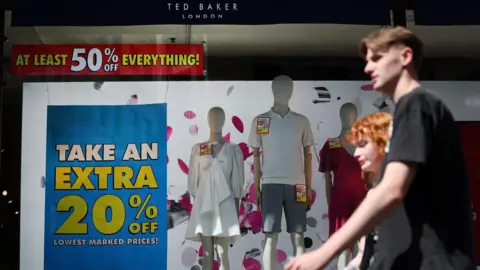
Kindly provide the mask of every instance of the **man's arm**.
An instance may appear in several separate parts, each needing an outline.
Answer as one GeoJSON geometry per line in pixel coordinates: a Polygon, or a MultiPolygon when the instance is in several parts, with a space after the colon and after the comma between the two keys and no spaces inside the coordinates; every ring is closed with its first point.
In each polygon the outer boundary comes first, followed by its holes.
{"type": "Polygon", "coordinates": [[[370,191],[368,195],[354,213],[348,220],[321,248],[316,251],[323,254],[327,253],[329,258],[332,259],[344,250],[352,246],[363,236],[373,230],[380,220],[402,201],[415,174],[415,165],[409,165],[399,162],[392,162],[387,165],[384,177],[378,186],[370,191]]]}
{"type": "Polygon", "coordinates": [[[434,126],[430,115],[423,113],[422,108],[422,104],[418,104],[418,100],[409,100],[409,104],[403,104],[397,108],[396,113],[387,161],[388,162],[383,177],[378,186],[374,188],[340,230],[335,234],[320,248],[319,252],[326,252],[329,259],[330,260],[343,250],[351,246],[364,235],[372,230],[379,222],[384,217],[397,205],[401,203],[406,194],[415,175],[418,165],[425,163],[431,150],[431,144],[434,132],[434,126]]]}

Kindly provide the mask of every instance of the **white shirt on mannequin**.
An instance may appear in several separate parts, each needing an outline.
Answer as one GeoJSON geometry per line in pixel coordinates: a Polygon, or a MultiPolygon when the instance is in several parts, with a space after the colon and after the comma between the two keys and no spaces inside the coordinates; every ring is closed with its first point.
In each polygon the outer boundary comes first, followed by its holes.
{"type": "Polygon", "coordinates": [[[303,147],[313,145],[313,134],[309,120],[303,115],[290,111],[283,118],[272,110],[254,117],[251,127],[248,141],[249,147],[262,149],[262,155],[261,159],[262,165],[262,184],[287,184],[291,185],[300,184],[305,184],[304,171],[304,158],[303,147]],[[268,118],[270,122],[268,134],[257,134],[257,120],[268,118]]]}
{"type": "Polygon", "coordinates": [[[242,197],[245,176],[243,155],[241,149],[236,143],[226,142],[216,157],[209,155],[200,156],[200,143],[193,146],[190,159],[188,182],[188,193],[193,196],[195,200],[186,233],[186,240],[201,241],[200,234],[204,236],[223,237],[232,237],[232,242],[240,236],[240,230],[237,210],[234,199],[242,197]]]}

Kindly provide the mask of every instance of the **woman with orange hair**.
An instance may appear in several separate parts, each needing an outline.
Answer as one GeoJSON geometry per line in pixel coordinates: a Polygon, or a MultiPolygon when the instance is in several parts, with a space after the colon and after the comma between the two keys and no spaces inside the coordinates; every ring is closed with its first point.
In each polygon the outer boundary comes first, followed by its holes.
{"type": "MultiPolygon", "coordinates": [[[[359,162],[363,173],[363,177],[370,189],[375,185],[375,180],[380,173],[381,166],[390,135],[389,130],[392,118],[391,114],[384,112],[375,112],[363,118],[354,124],[346,138],[347,141],[356,147],[354,156],[359,162]]],[[[359,250],[356,256],[344,270],[367,269],[369,264],[370,259],[373,254],[374,235],[373,233],[362,238],[359,250]]]]}

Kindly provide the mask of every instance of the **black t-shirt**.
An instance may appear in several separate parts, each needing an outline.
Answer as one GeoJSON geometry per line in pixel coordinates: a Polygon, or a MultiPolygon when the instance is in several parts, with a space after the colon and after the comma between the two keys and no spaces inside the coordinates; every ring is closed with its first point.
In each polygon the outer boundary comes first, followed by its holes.
{"type": "Polygon", "coordinates": [[[391,162],[398,162],[416,164],[417,170],[415,177],[397,214],[388,216],[378,227],[378,237],[373,262],[369,269],[386,269],[413,270],[422,269],[441,270],[445,269],[460,270],[475,270],[473,230],[468,182],[461,144],[454,119],[450,111],[440,99],[425,89],[418,88],[404,96],[397,103],[393,118],[390,141],[387,145],[384,166],[391,162]]]}

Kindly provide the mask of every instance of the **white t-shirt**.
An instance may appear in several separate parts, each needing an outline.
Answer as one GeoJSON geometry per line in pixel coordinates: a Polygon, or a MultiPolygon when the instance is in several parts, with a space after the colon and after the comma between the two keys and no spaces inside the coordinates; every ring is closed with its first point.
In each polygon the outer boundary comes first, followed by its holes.
{"type": "Polygon", "coordinates": [[[313,134],[309,120],[303,115],[290,111],[287,114],[284,118],[271,110],[267,112],[259,115],[253,119],[248,140],[249,146],[253,148],[260,148],[262,152],[261,158],[262,168],[262,184],[305,184],[304,171],[304,157],[303,148],[312,145],[314,141],[313,134]]]}

